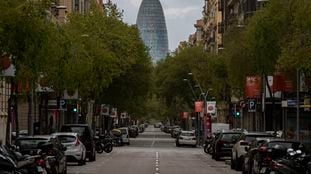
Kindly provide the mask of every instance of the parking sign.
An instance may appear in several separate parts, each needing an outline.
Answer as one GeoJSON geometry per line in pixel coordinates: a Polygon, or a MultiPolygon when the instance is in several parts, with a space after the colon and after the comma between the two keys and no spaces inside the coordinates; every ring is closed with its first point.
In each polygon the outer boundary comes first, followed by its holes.
{"type": "Polygon", "coordinates": [[[256,112],[257,108],[257,104],[255,99],[249,99],[248,102],[248,112],[256,112]]]}

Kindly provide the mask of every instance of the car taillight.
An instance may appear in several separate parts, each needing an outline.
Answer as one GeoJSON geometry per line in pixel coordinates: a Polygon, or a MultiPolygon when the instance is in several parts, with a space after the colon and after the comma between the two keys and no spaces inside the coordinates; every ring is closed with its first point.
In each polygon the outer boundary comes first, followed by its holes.
{"type": "Polygon", "coordinates": [[[49,152],[47,154],[51,156],[55,156],[56,154],[55,150],[51,149],[47,151],[49,152]]]}
{"type": "Polygon", "coordinates": [[[219,140],[217,143],[217,144],[222,146],[227,143],[227,142],[223,140],[219,140]]]}
{"type": "Polygon", "coordinates": [[[262,152],[267,152],[267,150],[268,148],[264,146],[261,147],[257,149],[259,150],[257,151],[262,152]]]}
{"type": "Polygon", "coordinates": [[[272,158],[270,157],[265,157],[264,159],[264,163],[265,161],[267,163],[272,161],[272,158]]]}
{"type": "Polygon", "coordinates": [[[37,164],[38,165],[44,168],[45,166],[45,161],[42,159],[41,159],[36,162],[37,164]]]}
{"type": "Polygon", "coordinates": [[[78,140],[77,138],[75,145],[75,146],[79,146],[80,144],[79,138],[78,140]]]}
{"type": "Polygon", "coordinates": [[[285,166],[277,162],[273,161],[271,163],[271,167],[274,169],[283,168],[281,167],[285,166]]]}

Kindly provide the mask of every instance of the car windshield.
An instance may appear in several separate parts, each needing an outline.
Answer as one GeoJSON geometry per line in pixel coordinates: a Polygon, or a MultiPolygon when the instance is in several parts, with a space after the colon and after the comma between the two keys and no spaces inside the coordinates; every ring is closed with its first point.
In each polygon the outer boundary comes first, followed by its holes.
{"type": "Polygon", "coordinates": [[[195,136],[194,133],[190,132],[183,132],[182,131],[181,136],[195,136]]]}
{"type": "Polygon", "coordinates": [[[234,140],[232,139],[236,139],[239,138],[240,134],[241,133],[226,133],[224,134],[223,134],[221,139],[225,141],[231,142],[234,140]]]}
{"type": "Polygon", "coordinates": [[[259,134],[257,135],[248,135],[245,137],[245,141],[248,142],[250,142],[254,140],[258,137],[273,137],[273,135],[267,135],[259,134]]]}
{"type": "Polygon", "coordinates": [[[273,148],[275,145],[279,145],[287,149],[291,148],[295,150],[300,149],[304,148],[303,147],[301,143],[297,142],[271,142],[267,144],[269,145],[268,146],[269,148],[273,148]]]}
{"type": "Polygon", "coordinates": [[[68,132],[73,132],[78,134],[78,135],[82,137],[83,136],[85,136],[85,127],[77,127],[67,126],[61,131],[68,132]]]}
{"type": "Polygon", "coordinates": [[[47,142],[50,142],[48,141],[50,140],[41,138],[39,139],[26,139],[18,140],[17,144],[18,144],[21,149],[38,149],[39,145],[43,144],[47,142]]]}
{"type": "Polygon", "coordinates": [[[60,135],[58,136],[61,143],[70,143],[75,142],[76,138],[75,136],[67,135],[60,135]]]}
{"type": "Polygon", "coordinates": [[[125,129],[120,129],[122,134],[127,134],[127,130],[125,129]]]}

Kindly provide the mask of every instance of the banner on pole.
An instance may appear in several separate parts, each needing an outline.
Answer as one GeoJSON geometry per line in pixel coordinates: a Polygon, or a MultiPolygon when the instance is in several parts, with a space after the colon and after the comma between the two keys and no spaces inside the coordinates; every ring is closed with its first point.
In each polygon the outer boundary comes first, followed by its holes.
{"type": "Polygon", "coordinates": [[[245,97],[248,98],[261,98],[261,89],[262,80],[260,76],[248,76],[246,77],[245,92],[245,97]]]}
{"type": "Polygon", "coordinates": [[[206,104],[206,109],[207,113],[211,114],[215,114],[216,112],[216,101],[207,101],[206,104]]]}
{"type": "Polygon", "coordinates": [[[202,112],[203,110],[203,101],[196,101],[195,104],[195,112],[202,112]]]}
{"type": "Polygon", "coordinates": [[[189,112],[182,112],[182,118],[180,119],[187,120],[189,116],[189,112]]]}
{"type": "Polygon", "coordinates": [[[101,115],[109,116],[109,106],[107,106],[103,104],[101,106],[101,115]]]}
{"type": "Polygon", "coordinates": [[[115,118],[117,117],[117,108],[112,108],[111,112],[110,117],[115,118]]]}

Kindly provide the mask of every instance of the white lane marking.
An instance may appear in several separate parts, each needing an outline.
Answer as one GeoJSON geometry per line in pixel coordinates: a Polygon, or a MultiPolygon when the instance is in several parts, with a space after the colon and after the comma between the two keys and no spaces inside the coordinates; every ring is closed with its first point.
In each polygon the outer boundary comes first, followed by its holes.
{"type": "Polygon", "coordinates": [[[159,152],[156,152],[156,166],[155,164],[156,173],[154,174],[159,174],[160,173],[159,170],[159,152]]]}
{"type": "MultiPolygon", "coordinates": [[[[153,131],[153,137],[152,141],[151,148],[153,148],[155,143],[156,139],[155,140],[156,136],[155,131],[153,131]]],[[[154,128],[153,127],[153,129],[154,129],[154,128]]]]}

